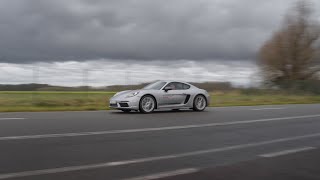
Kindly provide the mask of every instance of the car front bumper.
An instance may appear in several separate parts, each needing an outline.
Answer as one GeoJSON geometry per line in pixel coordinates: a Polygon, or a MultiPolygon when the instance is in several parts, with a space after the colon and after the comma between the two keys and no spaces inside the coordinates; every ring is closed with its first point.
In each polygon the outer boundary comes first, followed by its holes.
{"type": "Polygon", "coordinates": [[[138,97],[133,97],[131,98],[111,98],[109,103],[109,107],[113,109],[118,109],[122,110],[123,108],[123,110],[128,109],[135,110],[139,110],[139,102],[140,98],[138,97]]]}

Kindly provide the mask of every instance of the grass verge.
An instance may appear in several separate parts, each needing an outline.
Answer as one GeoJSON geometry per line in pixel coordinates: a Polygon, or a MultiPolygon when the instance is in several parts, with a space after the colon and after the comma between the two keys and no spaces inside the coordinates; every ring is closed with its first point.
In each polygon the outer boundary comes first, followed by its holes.
{"type": "MultiPolygon", "coordinates": [[[[10,91],[6,92],[2,91],[0,94],[0,112],[12,112],[27,111],[31,112],[38,111],[71,111],[94,110],[109,110],[108,106],[109,98],[113,96],[116,92],[97,92],[93,91],[89,92],[70,92],[66,91],[62,92],[53,91],[55,92],[45,91],[37,92],[15,91],[10,91]]],[[[265,105],[295,104],[303,104],[320,103],[320,95],[302,94],[296,95],[298,94],[270,93],[247,94],[240,91],[234,91],[232,92],[217,92],[211,94],[211,102],[210,106],[218,107],[229,106],[242,106],[265,105]]]]}

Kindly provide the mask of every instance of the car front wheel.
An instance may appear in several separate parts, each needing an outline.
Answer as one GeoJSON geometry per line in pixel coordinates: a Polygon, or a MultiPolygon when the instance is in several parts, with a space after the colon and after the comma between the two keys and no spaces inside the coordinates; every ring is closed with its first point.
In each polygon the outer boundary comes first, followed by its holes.
{"type": "Polygon", "coordinates": [[[156,105],[156,101],[155,101],[154,97],[153,97],[150,95],[146,95],[142,97],[140,101],[139,106],[140,112],[145,113],[150,113],[154,111],[156,105]]]}
{"type": "Polygon", "coordinates": [[[202,95],[197,95],[194,99],[193,106],[193,110],[196,111],[202,111],[206,108],[207,102],[206,98],[202,95]]]}

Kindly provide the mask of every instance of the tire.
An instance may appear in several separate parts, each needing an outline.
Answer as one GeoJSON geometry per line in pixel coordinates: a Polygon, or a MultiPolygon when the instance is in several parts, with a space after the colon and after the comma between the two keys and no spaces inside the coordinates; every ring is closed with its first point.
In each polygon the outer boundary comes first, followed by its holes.
{"type": "Polygon", "coordinates": [[[122,109],[121,111],[126,112],[124,113],[128,113],[132,111],[129,109],[122,109]]]}
{"type": "Polygon", "coordinates": [[[147,95],[143,96],[140,100],[139,105],[139,109],[141,113],[152,113],[154,110],[156,106],[156,102],[153,96],[149,95],[147,95]]]}
{"type": "Polygon", "coordinates": [[[194,98],[193,105],[193,110],[196,111],[201,111],[205,110],[206,106],[207,106],[207,102],[206,98],[202,95],[198,95],[194,98]]]}

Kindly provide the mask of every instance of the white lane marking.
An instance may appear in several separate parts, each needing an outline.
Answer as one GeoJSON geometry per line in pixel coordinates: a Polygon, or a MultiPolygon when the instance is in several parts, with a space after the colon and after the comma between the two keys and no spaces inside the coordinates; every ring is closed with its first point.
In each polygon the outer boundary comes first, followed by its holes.
{"type": "Polygon", "coordinates": [[[296,153],[304,151],[312,150],[313,149],[317,149],[314,147],[304,147],[300,148],[292,149],[280,151],[278,152],[274,152],[266,154],[259,155],[259,156],[268,158],[273,157],[275,157],[289,154],[296,153]]]}
{"type": "Polygon", "coordinates": [[[63,167],[57,168],[47,169],[28,171],[10,173],[4,174],[0,174],[0,179],[4,179],[22,177],[32,176],[66,172],[85,170],[110,167],[126,165],[133,164],[151,162],[155,161],[173,159],[206,154],[234,150],[247,148],[251,147],[255,147],[272,144],[290,141],[299,140],[307,138],[311,138],[320,137],[320,133],[316,133],[314,134],[310,134],[298,136],[277,139],[252,143],[243,144],[217,148],[196,151],[170,155],[158,156],[136,159],[119,161],[102,163],[76,166],[63,167]]]}
{"type": "Polygon", "coordinates": [[[275,110],[288,109],[285,107],[270,107],[266,108],[260,108],[250,109],[255,111],[266,110],[275,110]]]}
{"type": "Polygon", "coordinates": [[[278,121],[297,119],[309,118],[320,117],[320,113],[315,115],[296,116],[288,117],[270,118],[266,119],[248,120],[239,121],[223,122],[219,123],[199,124],[192,125],[178,126],[171,126],[167,127],[151,128],[137,129],[115,130],[102,131],[88,132],[72,133],[50,134],[31,135],[17,136],[10,136],[0,137],[0,141],[11,140],[31,139],[50,138],[68,137],[85,136],[99,135],[114,134],[135,133],[142,132],[163,131],[170,130],[176,130],[185,129],[198,128],[209,127],[220,126],[233,125],[242,124],[257,123],[261,122],[278,121]]]}
{"type": "Polygon", "coordinates": [[[193,168],[186,168],[188,169],[183,169],[172,171],[171,171],[160,173],[149,175],[138,177],[126,179],[124,180],[152,180],[162,178],[170,177],[179,175],[188,174],[194,173],[199,171],[199,169],[193,168]]]}
{"type": "Polygon", "coordinates": [[[0,118],[0,122],[2,120],[22,120],[27,118],[14,118],[10,117],[12,118],[9,117],[7,118],[0,118]]]}

